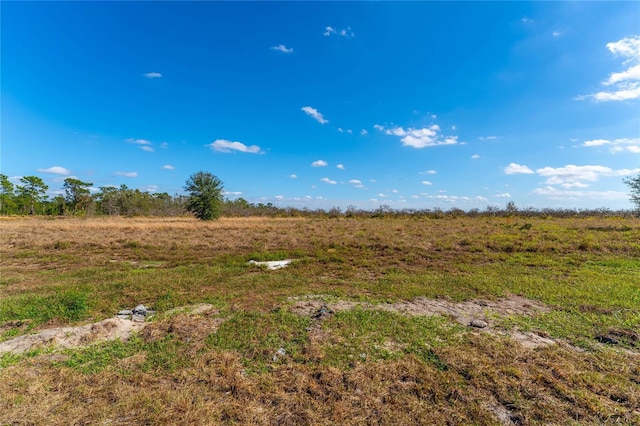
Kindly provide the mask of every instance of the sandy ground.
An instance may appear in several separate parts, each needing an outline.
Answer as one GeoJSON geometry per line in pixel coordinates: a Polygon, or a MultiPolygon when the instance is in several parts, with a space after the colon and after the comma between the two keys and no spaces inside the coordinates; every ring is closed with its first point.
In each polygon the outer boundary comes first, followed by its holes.
{"type": "Polygon", "coordinates": [[[508,335],[526,347],[533,348],[555,344],[554,340],[530,332],[498,330],[491,326],[497,317],[507,317],[513,315],[522,315],[531,316],[549,311],[548,307],[538,302],[518,296],[512,296],[496,300],[474,300],[456,303],[441,299],[417,298],[411,301],[406,301],[389,304],[371,305],[373,304],[345,301],[335,301],[323,302],[324,296],[320,295],[314,296],[313,295],[295,299],[291,309],[296,314],[307,316],[313,316],[324,310],[335,312],[348,310],[358,307],[365,309],[378,309],[413,316],[421,316],[438,315],[449,316],[461,324],[468,326],[475,320],[480,320],[487,324],[481,331],[497,334],[508,335]]]}

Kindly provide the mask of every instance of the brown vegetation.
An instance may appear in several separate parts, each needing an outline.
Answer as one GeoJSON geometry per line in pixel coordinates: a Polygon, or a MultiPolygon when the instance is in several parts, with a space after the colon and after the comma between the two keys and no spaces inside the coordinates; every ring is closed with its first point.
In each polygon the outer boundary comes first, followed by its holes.
{"type": "Polygon", "coordinates": [[[516,217],[409,218],[228,218],[209,223],[183,218],[0,219],[0,341],[56,326],[82,325],[112,317],[117,310],[144,302],[159,314],[128,342],[110,342],[60,351],[48,349],[0,357],[0,424],[576,424],[636,424],[640,422],[640,220],[631,218],[529,218],[516,217]],[[297,260],[285,269],[269,271],[247,264],[247,260],[276,260],[288,258],[297,260]],[[529,348],[510,336],[519,334],[551,339],[562,344],[529,348]],[[469,319],[479,317],[490,322],[490,334],[465,325],[469,319]],[[195,310],[171,310],[195,303],[210,303],[195,310]],[[615,345],[604,343],[603,335],[619,342],[615,345]]]}

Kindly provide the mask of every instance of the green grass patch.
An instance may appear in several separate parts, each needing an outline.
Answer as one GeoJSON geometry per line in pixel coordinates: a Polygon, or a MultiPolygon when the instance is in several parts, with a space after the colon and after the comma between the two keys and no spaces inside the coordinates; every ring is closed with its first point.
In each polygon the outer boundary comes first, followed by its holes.
{"type": "Polygon", "coordinates": [[[234,351],[241,355],[248,372],[264,372],[269,371],[271,365],[289,360],[296,362],[304,362],[303,349],[306,339],[306,329],[309,324],[309,320],[282,309],[266,313],[246,312],[234,312],[219,328],[216,333],[209,336],[206,343],[213,349],[234,351]],[[284,353],[277,354],[282,347],[284,353]]]}
{"type": "Polygon", "coordinates": [[[32,320],[31,325],[35,326],[55,319],[64,322],[72,322],[82,320],[88,316],[89,309],[88,294],[77,290],[59,290],[54,293],[46,295],[34,295],[26,294],[0,299],[0,323],[13,320],[32,320]]]}
{"type": "Polygon", "coordinates": [[[448,367],[433,350],[445,344],[450,344],[457,340],[464,327],[454,325],[442,316],[409,317],[394,313],[376,310],[355,309],[339,312],[323,323],[323,332],[327,334],[327,342],[324,346],[324,355],[322,363],[343,368],[351,368],[360,362],[397,359],[405,356],[412,355],[442,371],[446,371],[448,367]]]}

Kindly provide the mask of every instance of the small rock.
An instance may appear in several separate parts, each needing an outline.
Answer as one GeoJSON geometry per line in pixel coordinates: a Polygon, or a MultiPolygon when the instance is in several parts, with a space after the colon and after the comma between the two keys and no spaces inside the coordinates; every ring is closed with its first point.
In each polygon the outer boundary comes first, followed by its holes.
{"type": "Polygon", "coordinates": [[[475,319],[470,322],[470,326],[478,328],[484,328],[488,326],[488,323],[482,320],[476,319],[475,319]]]}
{"type": "Polygon", "coordinates": [[[615,345],[619,343],[620,342],[616,339],[612,337],[608,336],[599,336],[595,339],[602,343],[606,344],[615,345]]]}
{"type": "Polygon", "coordinates": [[[145,320],[145,316],[143,315],[137,314],[133,314],[131,318],[132,321],[139,322],[144,322],[145,320]]]}
{"type": "Polygon", "coordinates": [[[275,354],[274,353],[273,360],[274,362],[277,361],[278,357],[281,356],[286,355],[286,352],[284,348],[279,348],[275,354]]]}
{"type": "Polygon", "coordinates": [[[139,315],[146,316],[147,312],[147,308],[142,304],[140,304],[133,309],[132,312],[135,315],[139,315]]]}
{"type": "Polygon", "coordinates": [[[131,315],[134,313],[130,310],[125,309],[120,311],[116,314],[119,316],[126,316],[131,315]]]}
{"type": "Polygon", "coordinates": [[[328,316],[334,313],[327,307],[327,305],[322,305],[314,314],[312,317],[315,319],[323,319],[328,316]]]}

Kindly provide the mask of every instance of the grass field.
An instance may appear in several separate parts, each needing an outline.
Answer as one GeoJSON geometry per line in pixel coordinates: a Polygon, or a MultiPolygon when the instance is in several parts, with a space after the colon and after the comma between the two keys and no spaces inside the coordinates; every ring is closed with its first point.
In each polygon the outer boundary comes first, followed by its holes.
{"type": "Polygon", "coordinates": [[[501,217],[277,219],[267,218],[224,219],[209,223],[183,218],[162,219],[144,218],[0,218],[0,342],[48,328],[92,323],[114,316],[118,310],[142,303],[158,311],[142,331],[125,342],[117,340],[62,350],[48,345],[22,353],[0,353],[0,424],[558,424],[640,424],[640,219],[595,218],[512,218],[501,217]],[[488,327],[480,330],[454,314],[412,311],[403,308],[435,306],[453,310],[479,305],[488,327]],[[297,259],[290,266],[273,272],[247,263],[251,260],[297,259]],[[516,300],[538,310],[499,309],[516,300]],[[517,336],[534,336],[547,344],[525,345],[517,336]],[[192,314],[187,306],[205,303],[211,309],[192,314]]]}

